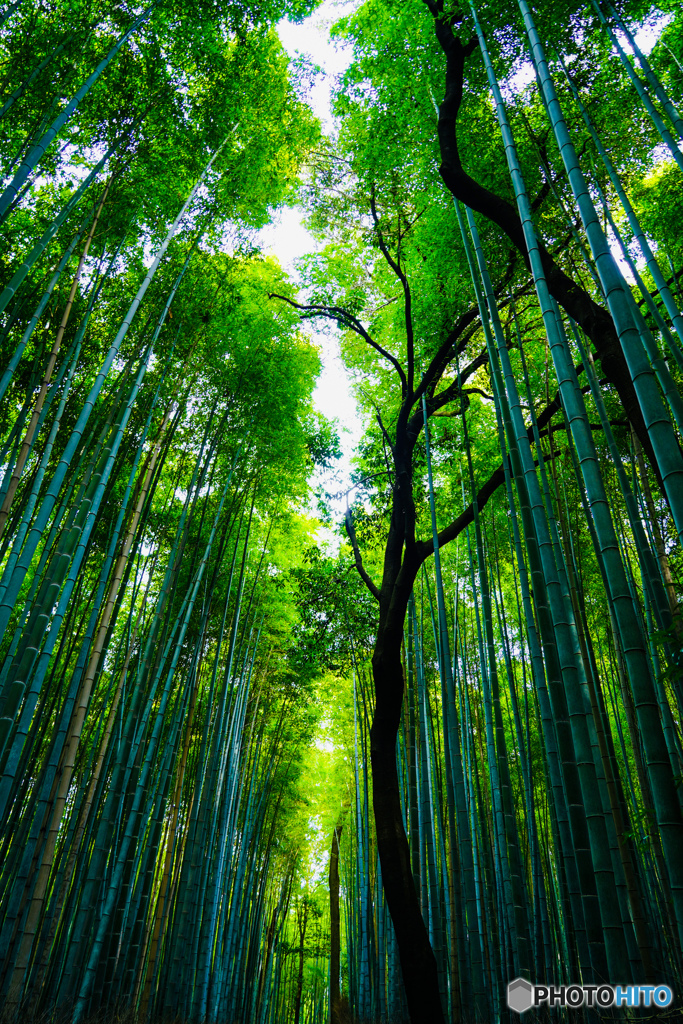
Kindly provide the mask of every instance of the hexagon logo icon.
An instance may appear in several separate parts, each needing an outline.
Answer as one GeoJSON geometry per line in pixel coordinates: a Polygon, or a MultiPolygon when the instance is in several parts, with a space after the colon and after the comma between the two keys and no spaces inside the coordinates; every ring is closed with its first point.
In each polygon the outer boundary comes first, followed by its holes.
{"type": "Polygon", "coordinates": [[[533,986],[526,980],[522,978],[517,978],[508,984],[507,995],[507,1003],[509,1008],[516,1012],[521,1014],[531,1008],[533,1004],[533,986]]]}

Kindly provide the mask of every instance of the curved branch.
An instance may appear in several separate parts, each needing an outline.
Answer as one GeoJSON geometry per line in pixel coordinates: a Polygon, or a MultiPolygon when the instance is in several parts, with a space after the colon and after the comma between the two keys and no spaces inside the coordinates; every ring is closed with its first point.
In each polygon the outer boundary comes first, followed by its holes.
{"type": "Polygon", "coordinates": [[[370,592],[379,603],[380,597],[380,591],[365,569],[360,552],[350,509],[347,509],[345,515],[345,523],[346,531],[352,546],[356,567],[363,581],[370,592]]]}
{"type": "Polygon", "coordinates": [[[403,395],[404,397],[408,389],[406,377],[400,362],[372,338],[357,318],[341,307],[335,306],[326,306],[315,304],[301,304],[285,296],[275,293],[269,293],[268,297],[280,299],[303,313],[308,314],[304,319],[320,316],[333,320],[357,333],[363,340],[393,365],[401,381],[403,395]]]}
{"type": "MultiPolygon", "coordinates": [[[[470,504],[463,512],[437,535],[439,550],[454,539],[474,521],[474,505],[470,504]]],[[[480,488],[477,494],[477,506],[479,513],[492,496],[504,482],[505,478],[503,463],[491,475],[484,485],[480,488]]],[[[424,562],[434,551],[433,539],[417,543],[416,555],[420,563],[424,562]]]]}
{"type": "Polygon", "coordinates": [[[380,250],[389,266],[400,281],[404,296],[404,309],[406,340],[407,364],[407,385],[408,397],[412,396],[414,381],[414,333],[412,319],[412,304],[411,293],[408,281],[400,266],[399,262],[394,260],[387,247],[382,233],[376,209],[374,189],[373,185],[370,200],[370,209],[380,250]]]}
{"type": "MultiPolygon", "coordinates": [[[[494,396],[488,394],[480,388],[475,387],[471,388],[461,388],[459,395],[465,397],[471,394],[478,394],[486,400],[490,402],[494,402],[494,396]]],[[[431,415],[438,417],[454,417],[462,414],[460,409],[447,412],[432,412],[431,415]]],[[[462,404],[466,410],[469,406],[469,400],[462,404]]]]}
{"type": "MultiPolygon", "coordinates": [[[[454,381],[442,391],[427,400],[427,411],[429,417],[463,393],[462,384],[479,368],[488,362],[488,353],[485,349],[461,371],[459,380],[454,381]]],[[[407,428],[409,435],[416,440],[423,425],[423,414],[421,404],[410,418],[407,428]]]]}
{"type": "MultiPolygon", "coordinates": [[[[474,503],[471,503],[460,515],[441,531],[437,535],[439,550],[453,540],[474,521],[474,503]]],[[[504,467],[501,463],[477,493],[477,508],[479,514],[489,500],[504,482],[505,478],[504,467]]],[[[416,556],[420,564],[434,552],[433,538],[416,543],[416,556]]],[[[545,460],[555,457],[559,454],[559,449],[556,453],[544,455],[545,460]]]]}
{"type": "MultiPolygon", "coordinates": [[[[453,196],[492,221],[506,234],[530,268],[530,263],[521,220],[516,209],[505,199],[494,193],[471,177],[463,167],[457,140],[457,121],[463,97],[465,61],[478,45],[475,37],[464,44],[454,34],[452,23],[438,14],[438,3],[424,0],[433,16],[436,36],[446,57],[446,83],[444,99],[440,106],[437,130],[442,161],[439,170],[444,183],[453,196]]],[[[661,475],[637,397],[610,313],[592,298],[588,292],[568,276],[538,236],[538,246],[541,262],[551,295],[580,326],[594,344],[605,375],[615,387],[625,411],[647,453],[661,487],[661,475]]]]}
{"type": "Polygon", "coordinates": [[[375,404],[375,409],[376,419],[387,445],[392,453],[392,455],[395,454],[395,446],[383,422],[380,409],[375,404]]]}
{"type": "Polygon", "coordinates": [[[459,318],[445,340],[438,349],[424,373],[415,393],[414,399],[419,400],[423,393],[429,393],[437,384],[448,365],[454,357],[463,351],[472,333],[466,333],[468,328],[472,327],[479,316],[479,308],[475,305],[459,318]]]}
{"type": "MultiPolygon", "coordinates": [[[[474,517],[473,504],[471,504],[460,515],[441,531],[437,534],[439,550],[454,539],[472,522],[474,517]]],[[[504,481],[504,467],[502,462],[478,492],[477,497],[478,511],[480,511],[504,481]]],[[[562,409],[559,390],[554,398],[537,418],[537,424],[540,436],[548,431],[543,430],[555,414],[562,409]]],[[[419,542],[416,546],[416,555],[421,564],[434,550],[433,538],[419,542]]],[[[527,432],[529,439],[533,444],[534,438],[533,425],[529,425],[527,432]]],[[[584,395],[590,390],[589,386],[584,386],[581,390],[584,395]]],[[[560,453],[557,451],[543,457],[552,458],[560,453]]],[[[577,367],[577,373],[583,371],[583,363],[577,367]]],[[[555,430],[554,426],[549,426],[549,430],[555,430]]],[[[564,430],[565,424],[560,424],[564,430]]]]}
{"type": "MultiPolygon", "coordinates": [[[[414,396],[414,401],[420,399],[423,393],[432,394],[446,368],[456,355],[460,355],[465,350],[467,343],[476,329],[476,323],[479,318],[479,308],[476,304],[465,313],[461,315],[443,343],[437,351],[423,375],[414,396]]],[[[500,297],[513,277],[517,252],[513,249],[506,270],[494,291],[496,298],[500,297]]],[[[514,298],[526,293],[528,285],[526,284],[514,291],[514,298]]],[[[504,308],[510,301],[509,297],[498,301],[499,309],[504,308]]]]}
{"type": "MultiPolygon", "coordinates": [[[[539,437],[542,438],[548,437],[550,433],[566,430],[566,423],[557,423],[550,426],[539,432],[539,437]]],[[[609,420],[610,426],[625,427],[629,426],[628,420],[620,419],[609,420]]],[[[602,425],[599,423],[589,423],[588,426],[593,431],[598,432],[602,430],[602,425]]]]}

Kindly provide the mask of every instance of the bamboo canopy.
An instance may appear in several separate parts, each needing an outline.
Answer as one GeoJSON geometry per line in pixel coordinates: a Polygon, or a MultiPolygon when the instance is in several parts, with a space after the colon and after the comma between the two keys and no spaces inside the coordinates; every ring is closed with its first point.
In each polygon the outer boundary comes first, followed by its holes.
{"type": "Polygon", "coordinates": [[[315,0],[157,0],[143,8],[107,0],[16,0],[0,14],[0,1013],[2,1023],[111,1021],[243,1024],[508,1024],[528,1009],[532,1020],[683,1020],[683,186],[683,10],[672,2],[360,0],[322,7],[347,63],[332,84],[329,120],[313,113],[320,68],[279,41],[309,26],[315,0]],[[356,403],[358,444],[349,456],[342,428],[320,397],[321,352],[337,346],[356,403]],[[298,208],[312,243],[287,273],[260,233],[286,206],[298,208]]]}

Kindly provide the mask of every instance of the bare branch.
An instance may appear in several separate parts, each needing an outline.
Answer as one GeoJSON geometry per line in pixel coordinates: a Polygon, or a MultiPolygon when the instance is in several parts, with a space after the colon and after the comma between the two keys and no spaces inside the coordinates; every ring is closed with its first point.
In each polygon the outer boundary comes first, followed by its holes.
{"type": "Polygon", "coordinates": [[[306,315],[302,320],[318,316],[323,316],[336,322],[354,331],[369,345],[393,365],[401,381],[403,396],[405,397],[407,390],[407,383],[405,374],[399,361],[373,339],[357,318],[341,307],[312,304],[301,304],[285,296],[275,293],[269,293],[268,297],[280,299],[306,315]]]}
{"type": "MultiPolygon", "coordinates": [[[[461,396],[467,396],[471,394],[478,394],[487,400],[493,402],[495,398],[491,395],[489,395],[481,389],[476,387],[472,388],[464,388],[460,389],[459,394],[461,396]]],[[[434,412],[430,415],[438,417],[455,417],[461,415],[461,410],[459,409],[447,412],[434,412]]],[[[466,410],[469,406],[469,399],[464,406],[466,410]]]]}
{"type": "MultiPolygon", "coordinates": [[[[438,544],[440,548],[454,539],[473,521],[473,505],[469,505],[458,518],[453,521],[438,534],[438,544]]],[[[477,495],[478,510],[480,511],[504,481],[504,469],[502,463],[493,473],[479,491],[477,495]]],[[[552,418],[562,408],[559,391],[554,398],[537,418],[537,425],[541,436],[552,418]]],[[[433,538],[427,541],[420,542],[417,546],[417,555],[420,561],[424,561],[434,550],[433,538]]],[[[526,430],[530,441],[534,441],[533,424],[526,430]]],[[[583,363],[577,367],[577,374],[583,371],[583,363]]],[[[590,390],[587,385],[580,390],[585,394],[590,390]]],[[[556,452],[549,457],[554,457],[560,453],[556,452]]],[[[420,420],[422,414],[420,409],[420,420]]]]}
{"type": "MultiPolygon", "coordinates": [[[[541,431],[539,431],[539,437],[542,438],[549,436],[549,433],[553,433],[559,431],[566,431],[566,423],[556,423],[558,424],[553,424],[541,431]]],[[[624,419],[609,420],[611,426],[625,427],[629,427],[629,422],[624,419]]],[[[592,431],[601,431],[603,426],[599,423],[590,423],[589,426],[592,431]]]]}
{"type": "Polygon", "coordinates": [[[370,201],[371,212],[380,249],[388,264],[400,281],[404,296],[404,308],[406,339],[407,363],[407,384],[408,396],[412,396],[414,381],[414,333],[412,319],[412,304],[411,293],[408,281],[398,262],[393,259],[385,243],[381,229],[376,209],[374,189],[373,185],[370,201]]]}
{"type": "Polygon", "coordinates": [[[363,581],[370,592],[378,602],[380,599],[380,591],[365,569],[363,564],[352,518],[351,510],[347,508],[345,515],[345,526],[353,550],[356,567],[363,581]]]}
{"type": "MultiPolygon", "coordinates": [[[[432,394],[446,368],[455,356],[464,352],[468,341],[477,328],[477,322],[479,318],[479,310],[476,304],[460,317],[434,356],[423,374],[414,396],[416,401],[424,394],[432,394]]],[[[499,285],[494,289],[494,293],[499,300],[499,308],[503,309],[510,301],[510,297],[499,299],[513,275],[515,259],[511,259],[499,285]]],[[[513,293],[513,298],[518,297],[526,292],[528,286],[524,285],[513,293]]]]}
{"type": "Polygon", "coordinates": [[[382,470],[371,474],[354,484],[349,488],[346,491],[333,493],[333,497],[336,499],[346,498],[353,491],[359,489],[366,489],[369,482],[381,476],[391,475],[391,473],[386,470],[382,470]]]}
{"type": "MultiPolygon", "coordinates": [[[[451,401],[461,396],[464,391],[462,386],[476,370],[488,362],[488,353],[485,349],[461,371],[459,380],[454,381],[442,391],[427,400],[427,415],[431,416],[451,401]]],[[[423,425],[423,416],[421,404],[411,416],[408,426],[408,432],[416,439],[423,425]]]]}
{"type": "MultiPolygon", "coordinates": [[[[474,503],[471,503],[460,515],[437,534],[438,545],[440,549],[453,540],[474,521],[474,503]]],[[[480,513],[489,500],[503,483],[505,479],[504,467],[501,463],[477,493],[476,499],[478,512],[480,513]]],[[[418,559],[421,563],[434,552],[433,538],[428,539],[430,540],[418,542],[416,546],[418,559]]],[[[556,452],[551,455],[546,454],[545,459],[556,457],[560,452],[556,452]]]]}
{"type": "Polygon", "coordinates": [[[382,433],[390,451],[394,454],[394,445],[388,432],[384,425],[379,407],[375,405],[375,409],[376,419],[382,433]]]}

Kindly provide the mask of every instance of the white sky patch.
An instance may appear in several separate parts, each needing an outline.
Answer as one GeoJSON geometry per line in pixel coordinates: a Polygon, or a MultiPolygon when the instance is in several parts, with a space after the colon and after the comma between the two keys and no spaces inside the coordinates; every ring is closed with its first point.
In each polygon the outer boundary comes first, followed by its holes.
{"type": "Polygon", "coordinates": [[[332,724],[329,718],[323,718],[319,724],[317,736],[314,742],[314,747],[318,750],[330,753],[335,749],[335,744],[332,735],[332,724]]]}
{"type": "MultiPolygon", "coordinates": [[[[290,57],[303,56],[322,69],[310,91],[308,101],[326,131],[332,130],[331,93],[337,78],[351,63],[351,48],[330,39],[330,28],[333,23],[359,6],[360,0],[324,0],[321,6],[300,25],[282,21],[278,26],[278,34],[290,57]]],[[[350,459],[362,433],[362,425],[351,389],[351,379],[341,359],[338,336],[335,331],[321,330],[323,323],[310,319],[305,325],[320,351],[323,366],[314,395],[314,405],[322,414],[338,422],[343,456],[335,466],[335,478],[347,481],[345,485],[325,483],[326,473],[316,474],[315,484],[319,483],[331,490],[350,485],[350,459]]],[[[271,224],[260,231],[259,240],[264,252],[277,258],[281,265],[294,280],[298,278],[295,261],[306,254],[319,250],[321,246],[303,226],[304,211],[298,207],[279,210],[271,224]]]]}
{"type": "MultiPolygon", "coordinates": [[[[650,54],[664,29],[673,19],[673,14],[666,14],[655,18],[643,25],[633,36],[639,48],[646,56],[650,54]]],[[[508,102],[515,95],[521,92],[535,80],[534,64],[527,58],[521,61],[514,72],[501,83],[503,93],[508,102]]],[[[617,36],[625,51],[630,54],[631,50],[625,36],[617,30],[617,36]]]]}
{"type": "Polygon", "coordinates": [[[336,334],[316,335],[316,343],[320,346],[323,366],[314,395],[315,406],[326,416],[338,420],[341,427],[340,438],[345,460],[349,458],[350,454],[362,436],[362,425],[355,400],[351,391],[350,378],[341,358],[338,338],[336,334]]]}
{"type": "MultiPolygon", "coordinates": [[[[650,54],[664,29],[673,20],[674,14],[665,14],[656,18],[642,26],[633,36],[639,48],[646,56],[650,54]]],[[[630,53],[630,48],[625,38],[619,31],[617,34],[625,50],[630,53]]]]}
{"type": "Polygon", "coordinates": [[[514,72],[505,81],[501,83],[501,90],[505,98],[510,101],[512,97],[525,89],[529,84],[535,80],[535,73],[533,63],[525,59],[514,72]]]}
{"type": "Polygon", "coordinates": [[[319,816],[309,817],[309,834],[312,840],[308,853],[308,876],[306,882],[302,881],[302,888],[307,887],[313,888],[323,880],[325,873],[328,869],[329,854],[325,844],[330,841],[322,830],[322,822],[319,816]]]}
{"type": "Polygon", "coordinates": [[[324,128],[328,129],[332,126],[331,103],[331,91],[335,78],[349,66],[351,59],[351,48],[330,39],[330,29],[333,23],[351,12],[360,5],[360,0],[325,0],[317,10],[300,24],[295,24],[282,20],[278,26],[278,33],[284,47],[290,56],[305,55],[321,68],[323,73],[312,89],[309,101],[315,114],[323,123],[324,128]]]}
{"type": "MultiPolygon", "coordinates": [[[[630,267],[623,254],[620,246],[612,231],[608,225],[607,238],[610,250],[624,278],[629,285],[635,285],[636,281],[630,267]]],[[[644,257],[640,259],[641,269],[645,262],[644,257]]]]}
{"type": "Polygon", "coordinates": [[[294,264],[295,260],[307,253],[318,250],[320,246],[303,225],[302,220],[303,212],[300,207],[286,207],[277,211],[272,223],[261,229],[258,238],[261,246],[266,254],[275,256],[285,271],[295,279],[297,276],[294,264]]]}

